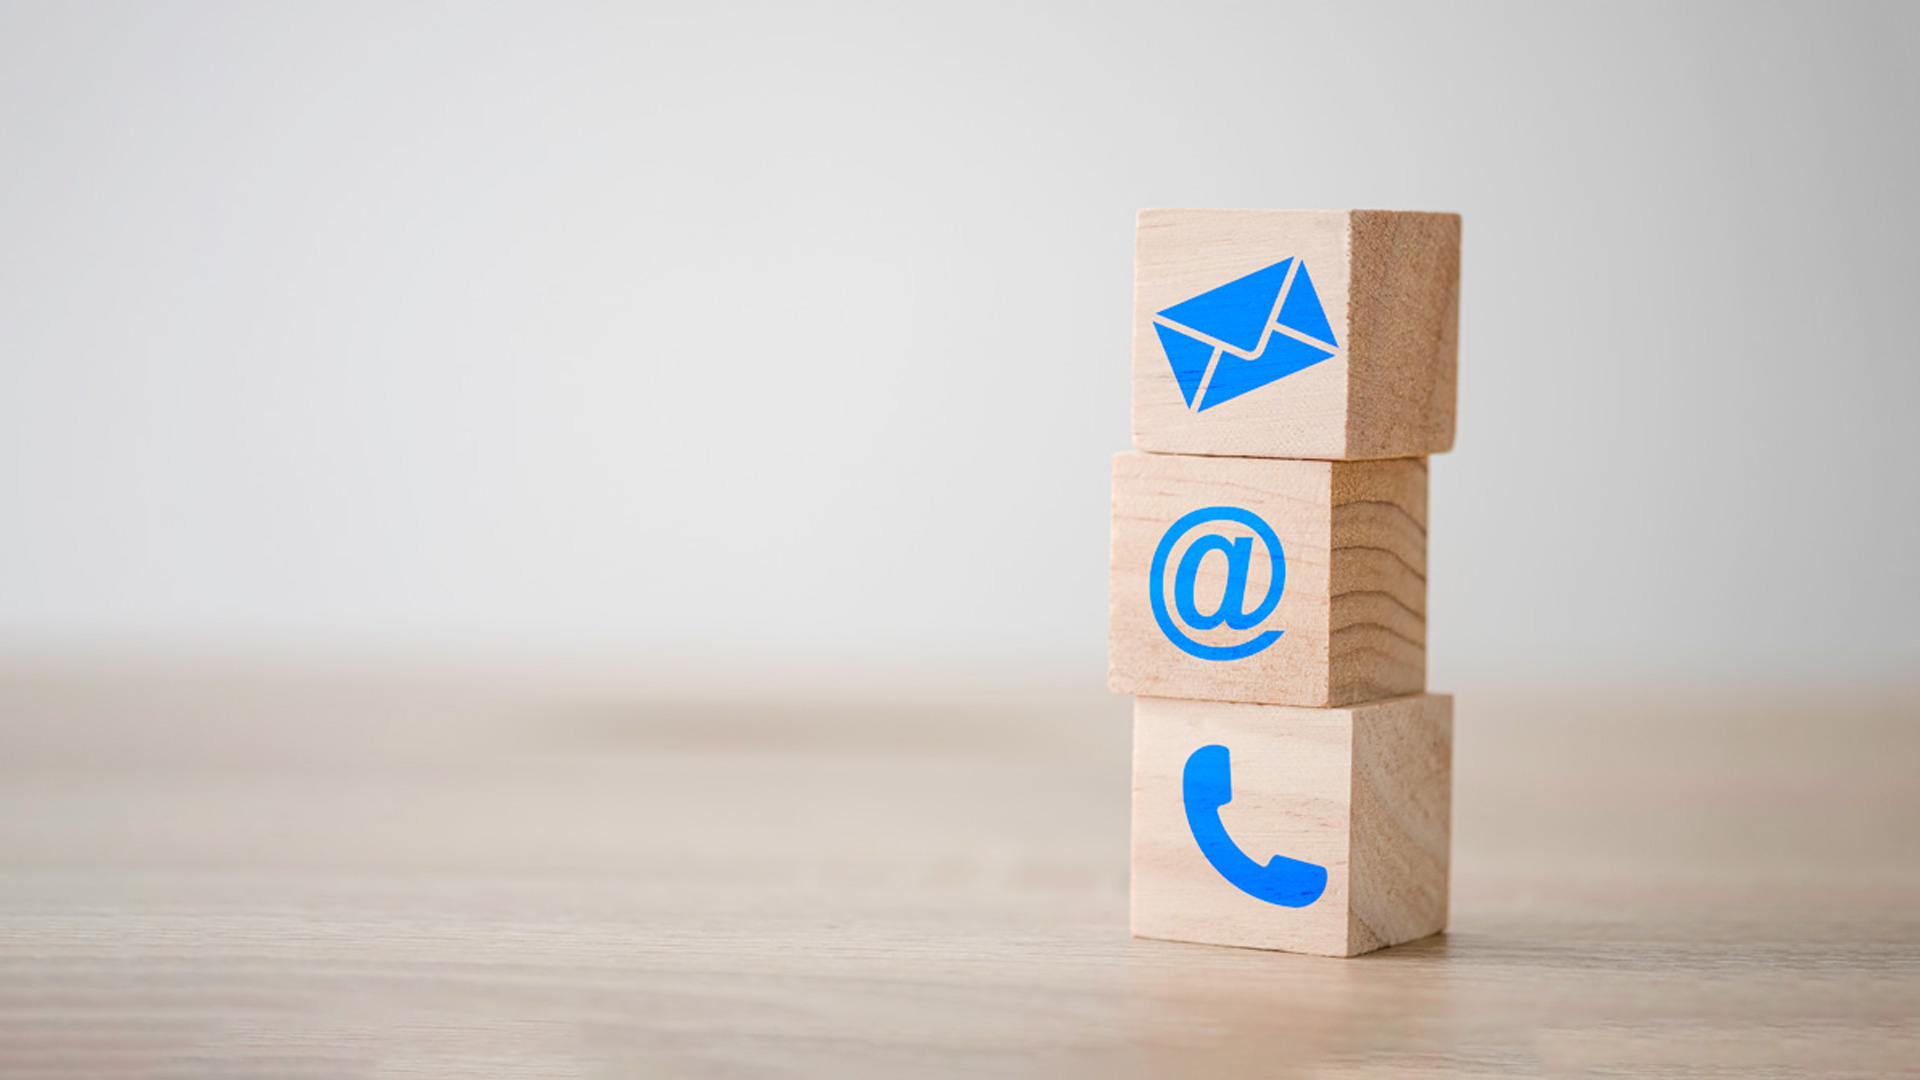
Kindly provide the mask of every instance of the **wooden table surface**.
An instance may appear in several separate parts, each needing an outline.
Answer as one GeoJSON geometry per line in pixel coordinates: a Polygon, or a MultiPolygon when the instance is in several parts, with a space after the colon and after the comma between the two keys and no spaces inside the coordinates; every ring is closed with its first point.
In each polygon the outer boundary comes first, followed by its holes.
{"type": "Polygon", "coordinates": [[[1453,924],[1448,935],[1349,961],[1132,940],[1126,935],[1127,704],[1092,687],[701,695],[602,681],[432,674],[17,667],[0,674],[0,1076],[649,1076],[1920,1075],[1920,695],[1890,693],[1735,695],[1461,691],[1458,706],[1453,924]]]}

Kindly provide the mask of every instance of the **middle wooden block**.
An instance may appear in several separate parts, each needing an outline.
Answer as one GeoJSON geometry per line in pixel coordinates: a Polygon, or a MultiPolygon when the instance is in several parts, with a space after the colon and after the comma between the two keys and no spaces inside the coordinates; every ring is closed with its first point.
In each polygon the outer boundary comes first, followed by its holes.
{"type": "Polygon", "coordinates": [[[1114,459],[1109,683],[1117,693],[1264,704],[1336,707],[1425,689],[1426,464],[1423,458],[1338,462],[1124,453],[1114,459]]]}

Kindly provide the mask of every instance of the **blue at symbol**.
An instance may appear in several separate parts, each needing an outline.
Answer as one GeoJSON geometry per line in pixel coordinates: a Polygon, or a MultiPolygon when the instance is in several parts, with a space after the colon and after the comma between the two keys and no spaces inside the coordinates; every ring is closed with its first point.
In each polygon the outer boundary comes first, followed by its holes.
{"type": "Polygon", "coordinates": [[[1280,542],[1271,527],[1258,516],[1239,507],[1207,507],[1184,515],[1171,526],[1156,548],[1150,573],[1150,599],[1156,621],[1167,638],[1179,649],[1202,660],[1223,661],[1242,659],[1266,650],[1283,632],[1269,629],[1238,645],[1211,646],[1192,639],[1181,627],[1181,623],[1194,630],[1212,630],[1223,624],[1235,630],[1250,630],[1266,620],[1276,608],[1284,588],[1285,562],[1280,542]],[[1266,596],[1254,610],[1246,610],[1246,590],[1253,553],[1253,536],[1234,539],[1211,533],[1197,538],[1185,551],[1174,574],[1174,606],[1180,621],[1168,609],[1166,593],[1167,563],[1176,544],[1196,527],[1215,521],[1237,522],[1250,528],[1262,543],[1272,571],[1266,596]],[[1200,612],[1194,598],[1196,576],[1206,555],[1216,552],[1226,556],[1229,575],[1219,609],[1210,614],[1200,612]]]}

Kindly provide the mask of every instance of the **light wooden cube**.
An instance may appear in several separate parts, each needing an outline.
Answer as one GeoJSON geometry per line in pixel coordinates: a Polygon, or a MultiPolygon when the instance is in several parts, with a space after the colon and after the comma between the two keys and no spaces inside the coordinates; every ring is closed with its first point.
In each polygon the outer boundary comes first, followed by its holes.
{"type": "Polygon", "coordinates": [[[1423,459],[1348,462],[1206,457],[1126,453],[1115,457],[1110,598],[1110,686],[1120,693],[1283,705],[1338,706],[1424,690],[1427,467],[1423,459]],[[1281,567],[1276,599],[1274,567],[1281,567]]]}
{"type": "Polygon", "coordinates": [[[1438,933],[1447,923],[1450,816],[1452,701],[1450,696],[1422,694],[1333,710],[1144,698],[1136,700],[1132,800],[1131,929],[1134,936],[1348,957],[1438,933]]]}
{"type": "Polygon", "coordinates": [[[1349,210],[1333,211],[1150,209],[1139,212],[1136,234],[1133,423],[1135,448],[1155,452],[1342,460],[1423,456],[1451,449],[1455,426],[1460,220],[1455,214],[1349,210]]]}

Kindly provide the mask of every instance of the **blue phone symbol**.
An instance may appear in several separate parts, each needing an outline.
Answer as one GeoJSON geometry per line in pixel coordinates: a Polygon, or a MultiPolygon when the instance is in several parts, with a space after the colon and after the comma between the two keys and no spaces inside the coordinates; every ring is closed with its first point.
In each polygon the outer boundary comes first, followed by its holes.
{"type": "Polygon", "coordinates": [[[1231,884],[1260,900],[1287,907],[1305,907],[1319,898],[1325,890],[1328,874],[1323,866],[1275,855],[1264,866],[1244,854],[1224,829],[1218,809],[1232,800],[1229,751],[1222,745],[1201,746],[1187,759],[1183,776],[1183,796],[1188,823],[1198,845],[1210,864],[1231,884]]]}

